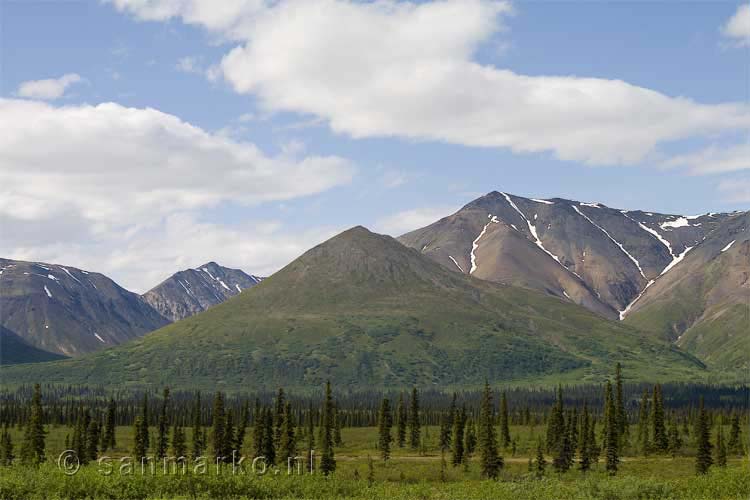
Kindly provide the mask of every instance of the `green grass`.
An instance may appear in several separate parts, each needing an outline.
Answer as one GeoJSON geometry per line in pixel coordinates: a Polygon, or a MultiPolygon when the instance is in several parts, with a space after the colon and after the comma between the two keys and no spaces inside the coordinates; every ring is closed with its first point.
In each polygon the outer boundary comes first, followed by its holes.
{"type": "MultiPolygon", "coordinates": [[[[504,449],[505,467],[498,482],[480,479],[476,456],[467,468],[448,466],[444,482],[440,476],[440,454],[437,449],[438,427],[423,428],[426,442],[423,453],[395,447],[392,459],[383,464],[375,447],[376,428],[343,428],[344,445],[336,449],[337,472],[329,479],[316,475],[287,475],[285,470],[260,476],[249,471],[245,474],[233,474],[229,466],[222,467],[217,474],[215,467],[209,467],[206,474],[163,474],[158,466],[153,476],[147,467],[144,475],[137,468],[132,475],[119,474],[115,466],[113,475],[103,475],[98,464],[85,465],[75,476],[65,476],[53,463],[63,447],[68,428],[61,427],[50,428],[47,443],[48,462],[39,468],[16,465],[0,469],[0,498],[6,500],[88,498],[92,499],[285,498],[384,498],[401,499],[424,498],[510,499],[514,500],[533,499],[747,499],[750,495],[750,473],[748,460],[732,457],[725,471],[714,466],[707,476],[697,477],[694,472],[694,459],[689,456],[645,458],[629,454],[624,457],[617,476],[613,478],[607,475],[601,462],[587,475],[575,470],[562,475],[553,474],[550,467],[544,479],[538,479],[527,473],[527,461],[537,437],[543,435],[543,428],[512,426],[511,433],[519,441],[516,456],[504,449]],[[368,456],[373,458],[374,483],[368,483],[368,456]]],[[[132,442],[132,428],[120,426],[117,430],[118,448],[106,453],[115,459],[127,454],[132,442]]],[[[18,429],[12,429],[14,440],[17,444],[21,438],[18,429]]]]}

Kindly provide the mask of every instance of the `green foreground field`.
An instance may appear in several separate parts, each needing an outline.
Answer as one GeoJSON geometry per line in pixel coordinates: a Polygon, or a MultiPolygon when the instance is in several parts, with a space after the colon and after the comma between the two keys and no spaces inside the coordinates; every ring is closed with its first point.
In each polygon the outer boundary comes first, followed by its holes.
{"type": "MultiPolygon", "coordinates": [[[[62,427],[50,428],[47,440],[47,463],[38,468],[17,465],[0,469],[0,496],[3,500],[24,499],[176,499],[201,498],[374,498],[404,499],[421,498],[514,499],[750,499],[750,465],[747,458],[730,458],[727,468],[714,467],[706,476],[695,476],[693,457],[638,456],[625,455],[617,477],[608,477],[601,462],[586,474],[574,470],[562,475],[555,474],[548,465],[546,476],[540,479],[528,472],[528,458],[537,438],[544,435],[544,429],[515,426],[510,430],[517,440],[516,454],[504,449],[505,466],[499,481],[481,481],[476,456],[465,466],[452,467],[447,453],[445,474],[441,473],[441,455],[437,448],[438,428],[424,428],[425,444],[421,452],[394,447],[392,459],[384,464],[375,448],[376,428],[343,428],[343,446],[336,448],[337,470],[333,476],[288,474],[286,470],[269,470],[263,475],[253,473],[248,463],[244,473],[232,473],[232,466],[208,467],[203,474],[177,472],[171,467],[166,474],[157,466],[153,474],[147,465],[144,471],[136,467],[128,474],[119,472],[120,458],[128,455],[132,440],[132,428],[117,427],[117,448],[105,454],[112,457],[112,474],[104,475],[111,468],[94,463],[84,466],[74,475],[65,475],[55,463],[64,446],[69,429],[62,427]],[[370,473],[369,456],[374,464],[370,473]]],[[[13,429],[14,442],[20,443],[20,431],[13,429]]]]}

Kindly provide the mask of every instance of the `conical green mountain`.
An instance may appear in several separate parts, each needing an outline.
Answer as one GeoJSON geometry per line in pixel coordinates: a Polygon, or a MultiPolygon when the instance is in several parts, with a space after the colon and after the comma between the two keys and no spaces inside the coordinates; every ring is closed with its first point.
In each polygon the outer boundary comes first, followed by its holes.
{"type": "Polygon", "coordinates": [[[7,384],[39,380],[45,382],[215,388],[242,390],[279,387],[307,389],[330,379],[340,388],[395,388],[417,384],[423,387],[477,387],[487,379],[492,383],[542,383],[599,381],[610,372],[616,361],[622,362],[628,374],[647,380],[693,380],[706,374],[700,363],[665,344],[647,337],[631,327],[605,320],[580,307],[535,291],[483,281],[452,271],[387,236],[377,235],[357,226],[313,248],[259,285],[205,312],[170,325],[132,342],[73,360],[2,369],[0,378],[7,384]]]}

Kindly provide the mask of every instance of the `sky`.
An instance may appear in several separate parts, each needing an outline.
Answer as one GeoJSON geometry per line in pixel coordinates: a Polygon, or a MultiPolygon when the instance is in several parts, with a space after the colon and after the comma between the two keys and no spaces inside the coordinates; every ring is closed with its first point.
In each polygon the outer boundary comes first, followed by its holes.
{"type": "Polygon", "coordinates": [[[258,275],[271,274],[314,245],[355,224],[395,236],[431,223],[493,189],[536,198],[555,197],[600,202],[612,207],[688,215],[749,209],[750,201],[750,6],[747,2],[635,1],[606,2],[459,0],[424,1],[280,0],[206,0],[0,1],[0,257],[65,264],[104,273],[132,291],[145,292],[176,271],[212,261],[258,275]]]}

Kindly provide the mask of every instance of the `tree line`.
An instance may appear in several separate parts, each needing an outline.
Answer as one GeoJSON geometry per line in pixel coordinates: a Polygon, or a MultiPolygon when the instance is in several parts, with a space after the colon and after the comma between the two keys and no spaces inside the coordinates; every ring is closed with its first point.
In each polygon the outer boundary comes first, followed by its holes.
{"type": "MultiPolygon", "coordinates": [[[[509,430],[511,425],[546,425],[546,436],[538,440],[535,459],[529,459],[529,470],[543,476],[548,465],[545,455],[552,455],[552,468],[562,474],[574,467],[585,471],[602,459],[608,472],[616,475],[621,457],[626,450],[643,454],[678,454],[688,438],[695,444],[696,472],[703,473],[713,465],[726,466],[727,455],[744,454],[742,427],[746,414],[708,409],[702,396],[696,407],[667,410],[663,387],[659,384],[644,390],[636,406],[629,410],[619,363],[613,379],[600,388],[601,397],[579,403],[566,395],[568,388],[558,387],[548,408],[530,409],[527,398],[522,408],[503,391],[498,394],[486,383],[478,402],[473,393],[442,394],[445,406],[436,406],[433,392],[426,406],[423,393],[415,387],[408,393],[380,394],[374,420],[366,420],[378,427],[377,447],[383,461],[389,461],[393,445],[423,452],[422,427],[426,425],[439,427],[439,447],[442,454],[441,467],[447,467],[446,454],[454,467],[465,466],[476,456],[484,478],[497,478],[504,465],[503,450],[515,454],[516,440],[509,430]],[[729,423],[729,436],[724,436],[724,423],[729,423]]],[[[45,459],[45,425],[54,425],[62,415],[70,429],[64,447],[74,450],[83,464],[116,447],[115,426],[130,425],[133,429],[133,457],[195,457],[209,456],[213,460],[232,463],[233,453],[264,457],[267,463],[284,467],[297,457],[326,475],[336,470],[335,448],[342,445],[341,429],[369,412],[370,398],[359,400],[369,408],[343,406],[327,382],[321,400],[289,397],[282,387],[271,398],[235,399],[229,405],[227,395],[218,391],[207,401],[198,393],[173,395],[167,387],[158,398],[144,391],[137,404],[129,397],[122,400],[100,393],[91,399],[80,397],[73,406],[61,398],[43,401],[41,386],[36,383],[29,399],[17,399],[12,409],[3,408],[0,441],[0,463],[7,465],[17,460],[23,463],[42,463],[45,459]],[[7,426],[20,425],[24,436],[17,450],[7,426]],[[320,464],[312,464],[314,450],[320,464]],[[192,428],[188,443],[186,430],[192,428]]]]}

